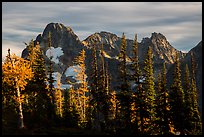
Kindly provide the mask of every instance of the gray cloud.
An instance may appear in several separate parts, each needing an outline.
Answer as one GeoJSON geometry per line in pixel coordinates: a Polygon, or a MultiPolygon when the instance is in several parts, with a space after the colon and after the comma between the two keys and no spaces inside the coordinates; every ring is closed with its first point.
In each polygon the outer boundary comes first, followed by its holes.
{"type": "MultiPolygon", "coordinates": [[[[23,41],[27,42],[36,37],[40,33],[42,33],[46,25],[51,22],[57,22],[62,23],[66,26],[71,27],[81,40],[85,39],[89,35],[96,32],[104,31],[108,31],[121,36],[124,31],[127,38],[132,39],[134,38],[134,34],[137,33],[139,42],[144,37],[150,37],[152,32],[159,32],[165,35],[172,45],[179,50],[183,50],[188,51],[196,45],[202,38],[202,3],[200,2],[149,2],[98,2],[61,2],[57,3],[37,2],[2,2],[2,34],[3,48],[8,47],[16,47],[16,51],[24,48],[23,41]]],[[[3,49],[3,52],[2,58],[5,53],[3,49]]]]}

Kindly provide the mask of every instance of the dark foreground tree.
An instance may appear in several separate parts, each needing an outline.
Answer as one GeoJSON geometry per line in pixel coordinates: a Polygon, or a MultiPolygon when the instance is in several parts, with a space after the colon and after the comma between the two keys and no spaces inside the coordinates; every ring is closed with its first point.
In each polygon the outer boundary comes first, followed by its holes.
{"type": "Polygon", "coordinates": [[[123,33],[120,47],[119,60],[119,76],[120,88],[119,86],[120,92],[116,95],[118,95],[118,100],[120,101],[121,109],[120,111],[121,115],[121,127],[126,129],[130,128],[131,118],[131,109],[130,111],[131,105],[130,99],[131,97],[131,93],[129,87],[128,79],[127,64],[127,59],[128,57],[126,52],[127,44],[126,39],[124,33],[123,33]]]}
{"type": "Polygon", "coordinates": [[[191,75],[192,73],[191,78],[191,86],[190,91],[191,89],[191,95],[190,95],[192,100],[191,101],[193,112],[193,115],[191,121],[192,127],[191,134],[201,134],[202,132],[202,123],[199,110],[198,101],[198,92],[196,86],[196,65],[197,67],[196,63],[195,58],[192,52],[191,53],[191,68],[192,66],[191,75]]]}
{"type": "Polygon", "coordinates": [[[160,72],[158,76],[158,81],[156,102],[157,106],[156,105],[157,111],[156,109],[157,122],[157,126],[158,124],[160,131],[159,129],[159,134],[166,135],[170,134],[172,125],[170,122],[170,112],[169,95],[168,90],[166,84],[167,84],[166,75],[166,66],[164,62],[163,66],[163,70],[161,75],[160,72]]]}
{"type": "Polygon", "coordinates": [[[176,55],[176,59],[175,66],[173,76],[173,84],[171,86],[170,98],[171,112],[172,119],[175,129],[176,133],[177,131],[180,132],[182,134],[184,134],[184,128],[185,130],[184,122],[185,118],[184,111],[184,92],[182,87],[181,78],[180,62],[179,59],[178,54],[176,55]]]}
{"type": "Polygon", "coordinates": [[[146,96],[145,100],[147,109],[147,111],[145,115],[147,116],[145,122],[147,124],[146,126],[146,130],[147,134],[155,134],[155,132],[157,132],[155,121],[156,121],[156,103],[155,99],[156,95],[154,87],[153,67],[153,57],[152,48],[150,47],[149,46],[148,50],[144,64],[145,64],[144,71],[145,75],[145,79],[144,81],[145,85],[144,86],[146,96]]]}

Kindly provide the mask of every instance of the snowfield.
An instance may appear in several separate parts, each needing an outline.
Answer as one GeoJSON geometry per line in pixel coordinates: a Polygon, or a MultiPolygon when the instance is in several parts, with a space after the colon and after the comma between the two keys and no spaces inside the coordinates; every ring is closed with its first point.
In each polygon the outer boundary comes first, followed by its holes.
{"type": "Polygon", "coordinates": [[[76,77],[77,73],[78,70],[79,72],[80,68],[78,65],[76,65],[68,67],[65,73],[66,77],[71,76],[74,78],[76,77]]]}
{"type": "MultiPolygon", "coordinates": [[[[77,65],[72,66],[68,67],[65,73],[64,73],[66,77],[72,76],[71,77],[76,80],[76,77],[78,73],[77,71],[80,71],[80,67],[77,65]]],[[[61,76],[63,75],[58,72],[53,72],[52,76],[54,79],[55,80],[53,84],[55,88],[58,88],[57,84],[57,80],[60,79],[61,81],[61,76]]],[[[68,89],[72,87],[72,85],[70,84],[62,84],[62,82],[60,88],[63,89],[68,89]]],[[[76,84],[77,83],[81,83],[82,82],[77,80],[76,84]]],[[[87,78],[87,76],[84,77],[87,78]]],[[[49,75],[48,76],[49,78],[49,75]]]]}
{"type": "Polygon", "coordinates": [[[52,47],[46,51],[46,55],[48,58],[52,57],[51,61],[55,62],[57,65],[59,62],[59,57],[63,55],[64,55],[62,48],[60,47],[56,48],[52,47]]]}
{"type": "MultiPolygon", "coordinates": [[[[66,77],[70,76],[76,80],[76,77],[81,68],[80,67],[79,65],[75,65],[68,67],[65,73],[66,77]]],[[[82,82],[77,80],[77,83],[81,83],[82,82]]],[[[87,77],[87,75],[85,75],[85,80],[87,77]]]]}

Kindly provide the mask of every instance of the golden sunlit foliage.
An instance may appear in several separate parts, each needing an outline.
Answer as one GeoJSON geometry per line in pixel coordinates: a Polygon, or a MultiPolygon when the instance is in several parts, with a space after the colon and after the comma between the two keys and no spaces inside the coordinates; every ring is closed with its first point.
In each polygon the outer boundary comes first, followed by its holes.
{"type": "Polygon", "coordinates": [[[11,54],[11,59],[7,56],[5,63],[2,64],[3,80],[2,82],[6,82],[8,85],[13,86],[15,81],[17,85],[18,85],[21,90],[24,90],[26,85],[27,85],[28,81],[26,80],[31,80],[32,76],[33,78],[33,73],[31,68],[30,65],[29,61],[28,61],[13,54],[12,56],[11,54]]]}
{"type": "Polygon", "coordinates": [[[60,81],[61,77],[59,73],[58,72],[57,79],[57,89],[55,91],[55,96],[56,110],[56,114],[60,116],[61,118],[63,116],[62,113],[63,115],[62,110],[63,112],[62,107],[64,99],[62,95],[62,92],[60,88],[61,86],[61,82],[60,81]]]}
{"type": "Polygon", "coordinates": [[[26,85],[27,85],[27,80],[31,80],[32,76],[33,78],[33,73],[31,68],[30,65],[29,61],[24,60],[24,59],[19,57],[14,54],[11,57],[10,53],[10,49],[9,48],[8,53],[5,62],[2,66],[3,77],[2,80],[3,83],[6,83],[12,87],[14,87],[15,91],[12,92],[15,93],[14,98],[16,95],[16,102],[18,105],[18,121],[19,119],[18,126],[20,128],[24,128],[23,114],[22,102],[20,90],[24,90],[26,85]]]}
{"type": "Polygon", "coordinates": [[[75,70],[76,71],[77,71],[76,79],[79,83],[80,84],[79,86],[76,90],[76,100],[78,101],[76,101],[78,112],[80,116],[81,122],[85,122],[87,119],[86,114],[87,116],[88,100],[88,96],[86,95],[88,92],[88,85],[86,79],[87,75],[86,77],[85,69],[86,71],[85,63],[85,59],[86,55],[85,54],[85,50],[82,50],[79,55],[75,58],[75,62],[74,63],[79,66],[79,69],[75,70]]]}

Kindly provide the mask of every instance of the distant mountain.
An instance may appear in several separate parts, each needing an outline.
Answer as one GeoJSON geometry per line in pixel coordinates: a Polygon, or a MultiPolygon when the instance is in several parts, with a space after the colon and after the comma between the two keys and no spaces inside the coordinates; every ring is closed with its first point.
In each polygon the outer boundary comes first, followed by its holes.
{"type": "MultiPolygon", "coordinates": [[[[44,52],[45,55],[48,48],[48,33],[51,32],[52,44],[53,47],[56,48],[61,47],[64,54],[63,55],[59,57],[60,62],[63,62],[64,65],[71,65],[74,57],[78,55],[78,51],[85,47],[83,45],[81,42],[78,37],[73,31],[70,27],[66,27],[62,24],[58,23],[49,23],[44,30],[42,36],[40,33],[37,37],[35,41],[40,43],[40,45],[44,52]]],[[[22,57],[25,57],[24,51],[23,50],[22,57]]]]}
{"type": "MultiPolygon", "coordinates": [[[[147,37],[142,39],[141,43],[138,43],[139,56],[140,64],[142,65],[146,55],[148,48],[148,46],[152,46],[153,52],[154,58],[153,56],[154,65],[155,77],[161,71],[163,62],[166,62],[167,66],[167,70],[175,61],[176,53],[179,53],[179,58],[183,58],[186,54],[179,51],[172,46],[167,40],[165,36],[160,33],[158,33],[154,32],[150,38],[147,37]]],[[[118,54],[119,54],[120,50],[121,37],[119,37],[115,34],[108,32],[101,31],[100,33],[95,33],[89,36],[84,40],[82,42],[85,46],[90,48],[94,46],[95,46],[100,49],[100,48],[102,44],[103,43],[107,58],[117,58],[118,54]]],[[[127,39],[127,55],[131,58],[133,53],[132,52],[133,40],[127,39]]]]}
{"type": "MultiPolygon", "coordinates": [[[[86,59],[87,75],[89,76],[92,71],[90,67],[90,64],[92,60],[91,54],[93,45],[97,47],[97,55],[99,58],[99,52],[101,48],[103,42],[105,59],[108,65],[111,78],[111,83],[113,90],[117,86],[118,76],[118,64],[119,62],[117,57],[120,51],[121,38],[115,34],[108,32],[103,31],[92,34],[82,41],[80,41],[78,37],[70,27],[67,27],[60,23],[49,23],[44,30],[42,34],[39,34],[36,38],[35,43],[39,42],[42,50],[43,50],[46,62],[48,64],[50,53],[53,57],[52,61],[53,61],[54,65],[55,77],[59,73],[61,76],[61,81],[64,85],[67,84],[66,80],[74,81],[74,74],[73,69],[77,67],[73,65],[73,60],[83,48],[86,50],[86,59]],[[48,32],[51,32],[52,42],[52,48],[48,50],[47,42],[48,44],[48,32]]],[[[139,59],[142,70],[143,66],[143,62],[145,58],[147,52],[148,46],[151,46],[153,50],[154,72],[155,78],[157,78],[157,74],[161,72],[163,62],[166,62],[168,70],[172,68],[175,61],[175,57],[176,53],[179,53],[180,59],[183,59],[189,62],[187,59],[188,58],[188,54],[182,52],[176,49],[170,44],[165,36],[160,33],[153,32],[150,38],[147,37],[142,39],[141,43],[138,43],[139,49],[139,59]]],[[[127,38],[127,51],[129,63],[132,56],[132,50],[133,40],[127,38]]],[[[28,54],[27,48],[22,51],[22,57],[26,58],[28,54]]],[[[196,57],[199,61],[202,60],[202,53],[201,56],[196,57]]],[[[199,70],[197,74],[201,77],[200,73],[202,72],[199,66],[199,70]]],[[[197,54],[197,48],[191,50],[197,54]]],[[[202,83],[198,80],[198,85],[202,83]]],[[[202,89],[202,87],[198,89],[202,89]]],[[[170,74],[170,72],[167,73],[170,74]]]]}
{"type": "Polygon", "coordinates": [[[153,52],[155,58],[154,59],[155,62],[162,62],[162,60],[166,62],[168,64],[173,64],[175,61],[176,53],[179,53],[179,57],[182,58],[185,56],[185,53],[183,53],[180,51],[179,51],[172,46],[167,40],[165,36],[160,33],[158,33],[154,32],[150,38],[144,38],[141,43],[142,47],[145,47],[152,46],[153,52]]]}
{"type": "MultiPolygon", "coordinates": [[[[150,38],[143,38],[142,42],[140,43],[139,44],[139,59],[140,57],[142,61],[145,57],[146,51],[147,53],[148,46],[152,46],[153,47],[153,51],[155,58],[155,62],[162,61],[162,60],[169,64],[173,64],[175,61],[175,56],[178,52],[181,58],[185,56],[185,53],[183,53],[180,51],[179,51],[172,46],[170,44],[167,40],[165,36],[160,33],[158,33],[154,32],[150,38]]],[[[104,49],[109,56],[113,57],[117,56],[120,50],[120,48],[121,38],[119,37],[115,34],[108,32],[101,31],[100,33],[95,33],[89,36],[84,40],[82,42],[85,46],[90,47],[95,46],[100,47],[103,42],[104,45],[104,49]]],[[[127,53],[131,58],[132,54],[132,50],[133,40],[127,39],[127,53]]]]}
{"type": "MultiPolygon", "coordinates": [[[[52,62],[53,60],[54,68],[54,75],[57,76],[58,72],[61,76],[62,74],[62,83],[66,84],[66,79],[69,78],[72,76],[66,72],[68,69],[68,67],[73,65],[73,61],[74,59],[78,54],[80,50],[86,48],[81,42],[78,37],[73,31],[70,27],[67,27],[62,24],[58,23],[49,23],[45,28],[43,32],[43,34],[39,34],[36,38],[35,43],[38,42],[39,42],[42,50],[43,50],[46,63],[48,66],[49,60],[49,53],[50,55],[50,52],[53,57],[52,62]],[[48,33],[51,32],[52,44],[52,48],[50,51],[48,48],[48,33]],[[66,74],[67,74],[67,78],[66,77],[65,73],[66,74]]],[[[27,57],[28,53],[27,49],[24,49],[22,53],[22,57],[25,58],[27,57]]]]}

